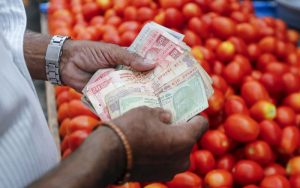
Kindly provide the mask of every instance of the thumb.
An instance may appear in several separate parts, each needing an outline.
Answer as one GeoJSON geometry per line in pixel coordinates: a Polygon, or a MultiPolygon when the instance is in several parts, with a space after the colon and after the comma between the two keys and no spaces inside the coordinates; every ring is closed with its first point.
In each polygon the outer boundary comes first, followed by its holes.
{"type": "Polygon", "coordinates": [[[132,53],[125,49],[118,46],[116,48],[112,50],[110,54],[114,62],[112,62],[116,65],[125,65],[130,67],[137,71],[147,71],[152,69],[156,66],[156,62],[149,59],[142,58],[142,57],[135,53],[132,53]]]}
{"type": "Polygon", "coordinates": [[[207,119],[201,116],[198,115],[194,117],[189,121],[180,126],[180,127],[185,128],[189,135],[194,136],[195,140],[199,140],[199,139],[203,134],[203,133],[207,131],[208,129],[209,128],[207,119]]]}

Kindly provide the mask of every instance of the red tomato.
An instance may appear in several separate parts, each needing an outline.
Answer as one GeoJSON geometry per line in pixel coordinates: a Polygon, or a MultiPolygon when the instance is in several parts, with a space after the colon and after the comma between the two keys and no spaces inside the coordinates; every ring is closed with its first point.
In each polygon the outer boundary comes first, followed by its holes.
{"type": "Polygon", "coordinates": [[[216,50],[216,54],[218,59],[219,60],[223,62],[228,62],[232,60],[234,56],[235,52],[235,47],[233,43],[229,41],[225,41],[221,43],[220,44],[217,48],[216,50]]]}
{"type": "Polygon", "coordinates": [[[300,76],[298,75],[297,75],[290,73],[285,73],[283,76],[284,89],[285,93],[289,94],[295,92],[299,92],[300,90],[300,76]]]}
{"type": "MultiPolygon", "coordinates": [[[[196,169],[196,164],[195,160],[194,155],[190,154],[190,165],[188,171],[190,171],[194,172],[196,169]]],[[[193,150],[192,152],[194,152],[193,150]]]]}
{"type": "Polygon", "coordinates": [[[300,174],[296,174],[296,175],[291,176],[289,180],[290,184],[292,188],[300,188],[300,174]]]}
{"type": "Polygon", "coordinates": [[[215,51],[221,42],[221,40],[217,38],[210,38],[206,40],[205,43],[205,47],[210,50],[213,51],[215,51]]]}
{"type": "Polygon", "coordinates": [[[233,60],[240,64],[243,70],[244,73],[245,71],[245,74],[250,74],[252,72],[253,74],[258,71],[252,71],[252,67],[250,62],[245,56],[238,54],[236,55],[235,55],[233,60]]]}
{"type": "Polygon", "coordinates": [[[221,75],[223,72],[224,68],[224,64],[219,61],[214,61],[212,67],[212,71],[214,74],[221,75]]]}
{"type": "Polygon", "coordinates": [[[55,86],[55,96],[58,97],[58,95],[65,91],[68,91],[69,89],[69,87],[65,86],[55,86]]]}
{"type": "Polygon", "coordinates": [[[267,91],[263,86],[262,84],[256,81],[248,81],[243,84],[241,88],[241,94],[243,98],[247,104],[247,105],[251,106],[252,105],[256,102],[260,100],[269,100],[269,96],[267,91]]]}
{"type": "Polygon", "coordinates": [[[279,76],[281,76],[289,71],[289,67],[285,64],[284,64],[281,62],[271,62],[265,67],[265,71],[276,75],[279,76]]]}
{"type": "Polygon", "coordinates": [[[291,158],[288,162],[286,167],[286,171],[287,175],[293,175],[300,174],[300,156],[298,156],[291,158]]]}
{"type": "Polygon", "coordinates": [[[138,22],[134,21],[125,21],[127,22],[123,22],[118,28],[119,35],[120,34],[122,34],[126,32],[127,31],[132,31],[137,32],[140,26],[138,22]]]}
{"type": "Polygon", "coordinates": [[[292,43],[297,44],[297,43],[299,40],[299,33],[297,31],[290,29],[288,29],[286,35],[287,33],[287,37],[288,41],[292,43]]]}
{"type": "Polygon", "coordinates": [[[178,9],[174,8],[167,8],[165,11],[165,20],[166,20],[165,24],[167,27],[174,28],[179,28],[183,25],[184,21],[184,18],[182,14],[178,9]]]}
{"type": "Polygon", "coordinates": [[[229,171],[222,169],[215,169],[217,170],[213,170],[206,174],[204,181],[205,181],[205,186],[208,187],[213,188],[228,187],[232,187],[233,183],[233,179],[232,175],[229,171]]]}
{"type": "Polygon", "coordinates": [[[137,11],[136,7],[132,6],[129,6],[125,8],[124,13],[124,19],[128,21],[132,21],[137,20],[137,11]]]}
{"type": "Polygon", "coordinates": [[[264,176],[262,167],[257,163],[253,161],[249,160],[240,160],[242,161],[238,161],[232,171],[235,182],[242,185],[255,184],[259,182],[263,177],[264,176]]]}
{"type": "Polygon", "coordinates": [[[188,3],[184,5],[182,10],[183,16],[187,19],[189,19],[195,17],[200,17],[202,14],[202,12],[199,6],[195,3],[191,2],[192,3],[188,3]]]}
{"type": "Polygon", "coordinates": [[[152,9],[148,7],[142,7],[138,9],[137,12],[137,20],[141,22],[143,22],[151,20],[154,18],[155,14],[153,10],[154,9],[152,9]]]}
{"type": "Polygon", "coordinates": [[[62,140],[61,145],[60,143],[60,147],[63,154],[67,149],[71,148],[70,147],[69,142],[69,135],[66,135],[62,140]]]}
{"type": "Polygon", "coordinates": [[[248,23],[242,23],[237,25],[236,30],[237,36],[241,38],[247,42],[251,42],[255,41],[255,40],[257,37],[257,32],[256,28],[252,25],[248,23]]]}
{"type": "Polygon", "coordinates": [[[235,95],[231,95],[233,96],[228,97],[225,102],[224,109],[227,116],[238,113],[242,113],[248,115],[249,113],[248,109],[245,102],[242,97],[235,95]]]}
{"type": "Polygon", "coordinates": [[[134,182],[130,182],[126,183],[122,185],[116,186],[117,185],[109,186],[107,187],[110,188],[141,188],[141,187],[140,183],[134,182]]]}
{"type": "Polygon", "coordinates": [[[276,106],[270,102],[265,100],[261,100],[255,103],[254,103],[250,109],[250,113],[251,117],[258,121],[267,120],[265,119],[271,120],[275,118],[276,114],[276,106]]]}
{"type": "Polygon", "coordinates": [[[197,174],[201,175],[205,174],[213,169],[214,169],[215,165],[215,159],[213,155],[210,151],[206,150],[199,150],[193,153],[193,154],[195,161],[196,166],[196,170],[197,174]]]}
{"type": "Polygon", "coordinates": [[[58,107],[62,104],[66,102],[69,102],[71,100],[70,97],[68,90],[64,91],[63,91],[58,94],[56,100],[56,104],[58,107]]]}
{"type": "Polygon", "coordinates": [[[240,84],[242,81],[244,76],[246,75],[242,66],[242,65],[235,61],[233,61],[231,62],[225,66],[223,73],[223,76],[224,78],[229,84],[236,85],[240,84]]]}
{"type": "Polygon", "coordinates": [[[212,75],[211,77],[213,81],[213,87],[218,89],[224,93],[225,93],[228,88],[228,84],[226,82],[224,78],[218,75],[212,75]]]}
{"type": "Polygon", "coordinates": [[[126,46],[126,47],[131,45],[132,41],[133,42],[137,35],[137,33],[133,31],[128,31],[124,32],[121,36],[121,41],[120,45],[122,46],[126,46]]]}
{"type": "Polygon", "coordinates": [[[84,17],[86,21],[89,21],[94,17],[100,14],[101,9],[100,8],[97,3],[93,2],[89,2],[89,3],[84,4],[82,8],[82,12],[84,17]]]}
{"type": "Polygon", "coordinates": [[[245,55],[247,54],[247,47],[245,42],[240,38],[232,36],[233,37],[231,37],[227,40],[229,41],[234,45],[236,53],[238,54],[245,55]]]}
{"type": "Polygon", "coordinates": [[[250,185],[247,185],[242,188],[260,188],[256,185],[252,185],[254,184],[250,185]]]}
{"type": "Polygon", "coordinates": [[[227,135],[231,138],[237,141],[242,142],[247,142],[255,140],[259,134],[259,127],[256,121],[249,117],[249,116],[242,114],[232,114],[234,115],[230,115],[226,120],[224,124],[224,128],[227,135]]]}
{"type": "Polygon", "coordinates": [[[204,39],[209,35],[208,29],[208,25],[203,21],[199,18],[198,17],[194,17],[190,19],[188,23],[188,28],[194,32],[200,37],[204,39]]]}
{"type": "Polygon", "coordinates": [[[287,54],[287,52],[288,52],[286,48],[286,44],[282,41],[277,41],[275,48],[275,51],[278,57],[280,58],[284,58],[287,54]]]}
{"type": "Polygon", "coordinates": [[[58,117],[58,121],[61,122],[66,118],[69,118],[70,117],[69,112],[69,104],[70,103],[66,102],[62,104],[58,107],[57,115],[58,117]]]}
{"type": "Polygon", "coordinates": [[[90,133],[99,123],[100,122],[96,119],[89,116],[83,115],[82,115],[74,118],[70,121],[67,132],[69,134],[78,130],[85,131],[88,133],[90,133]]]}
{"type": "Polygon", "coordinates": [[[161,183],[153,183],[149,184],[143,187],[146,188],[169,188],[167,186],[161,183]]]}
{"type": "Polygon", "coordinates": [[[299,147],[300,137],[300,133],[298,128],[294,126],[288,126],[284,128],[283,129],[282,135],[278,149],[280,153],[287,154],[291,154],[299,147]]]}
{"type": "Polygon", "coordinates": [[[287,106],[281,106],[277,108],[277,111],[276,120],[280,126],[284,127],[287,126],[291,125],[295,125],[296,121],[296,114],[293,109],[287,106]]]}
{"type": "Polygon", "coordinates": [[[69,148],[68,148],[63,152],[62,156],[62,160],[69,156],[72,152],[73,151],[69,148]]]}
{"type": "Polygon", "coordinates": [[[151,0],[132,0],[131,4],[136,7],[150,6],[151,0]]]}
{"type": "Polygon", "coordinates": [[[294,92],[296,93],[292,93],[285,98],[284,100],[284,104],[292,108],[295,112],[300,113],[300,92],[294,92]]]}
{"type": "Polygon", "coordinates": [[[59,130],[59,134],[63,139],[67,134],[68,127],[71,121],[71,119],[69,118],[65,118],[60,125],[59,130]]]}
{"type": "Polygon", "coordinates": [[[200,143],[203,149],[206,149],[210,151],[215,155],[221,155],[225,153],[229,150],[230,145],[228,137],[222,132],[218,130],[208,130],[203,136],[200,141],[200,143]]]}
{"type": "Polygon", "coordinates": [[[275,52],[276,42],[277,42],[276,38],[270,36],[266,36],[268,37],[265,37],[260,40],[258,45],[259,45],[260,50],[262,50],[262,52],[270,53],[274,53],[275,52]]]}
{"type": "Polygon", "coordinates": [[[224,106],[224,103],[225,99],[223,94],[220,90],[216,89],[214,89],[214,91],[213,95],[209,98],[208,102],[209,106],[207,110],[208,114],[215,114],[222,110],[224,106]]]}
{"type": "Polygon", "coordinates": [[[98,119],[98,115],[97,117],[93,112],[91,112],[89,108],[84,105],[80,100],[71,100],[69,103],[69,113],[70,117],[73,117],[81,115],[85,115],[90,116],[96,119],[98,119]]]}
{"type": "Polygon", "coordinates": [[[229,171],[233,171],[232,170],[235,164],[235,157],[231,154],[226,154],[222,156],[218,159],[217,163],[216,168],[220,169],[224,169],[229,171]]]}
{"type": "Polygon", "coordinates": [[[271,62],[272,62],[276,61],[276,57],[272,54],[268,53],[265,53],[260,56],[259,57],[257,62],[256,63],[256,68],[259,70],[264,71],[267,65],[271,62]]]}
{"type": "Polygon", "coordinates": [[[183,0],[159,0],[159,2],[162,8],[171,8],[169,7],[180,8],[183,4],[183,0]]]}
{"type": "Polygon", "coordinates": [[[222,39],[226,39],[231,36],[235,34],[235,27],[236,27],[234,22],[230,19],[225,17],[217,17],[213,19],[211,25],[212,33],[213,31],[214,35],[222,39]]]}
{"type": "Polygon", "coordinates": [[[265,72],[267,73],[263,73],[260,79],[260,81],[265,87],[269,92],[270,94],[274,94],[275,95],[281,93],[283,91],[284,87],[282,78],[272,73],[265,72]]]}
{"type": "Polygon", "coordinates": [[[260,130],[260,135],[259,135],[261,139],[267,142],[268,144],[273,145],[279,145],[282,135],[282,130],[277,123],[271,120],[264,120],[259,124],[260,130]]]}
{"type": "Polygon", "coordinates": [[[69,140],[68,138],[70,149],[73,151],[79,147],[84,141],[88,136],[88,133],[86,131],[79,130],[72,132],[69,136],[69,140]]]}
{"type": "Polygon", "coordinates": [[[280,175],[286,176],[284,175],[286,175],[286,171],[285,171],[284,167],[283,167],[280,165],[276,163],[273,163],[265,167],[264,172],[265,176],[276,175],[274,174],[280,175]]]}
{"type": "Polygon", "coordinates": [[[184,172],[176,175],[175,174],[174,178],[170,181],[165,184],[169,187],[167,188],[202,188],[202,179],[197,175],[191,172],[184,172]]]}
{"type": "Polygon", "coordinates": [[[272,176],[267,176],[261,181],[260,186],[262,188],[290,188],[290,184],[288,180],[288,179],[281,175],[270,175],[272,176]]]}
{"type": "Polygon", "coordinates": [[[267,143],[264,141],[257,140],[255,141],[250,143],[246,145],[245,150],[245,154],[247,158],[247,159],[255,161],[262,165],[265,165],[270,163],[274,161],[274,153],[273,153],[271,148],[268,143],[267,143]]]}
{"type": "Polygon", "coordinates": [[[188,30],[186,30],[184,34],[185,34],[184,41],[187,45],[192,47],[198,45],[202,44],[201,43],[201,40],[199,36],[192,31],[188,30]]]}

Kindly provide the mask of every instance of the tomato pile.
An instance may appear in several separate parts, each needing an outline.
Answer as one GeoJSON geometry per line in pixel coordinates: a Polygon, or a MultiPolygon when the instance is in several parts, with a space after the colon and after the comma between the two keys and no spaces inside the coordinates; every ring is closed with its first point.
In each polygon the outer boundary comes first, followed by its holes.
{"type": "MultiPolygon", "coordinates": [[[[80,39],[101,41],[118,44],[122,46],[129,46],[145,23],[149,21],[154,21],[186,35],[184,40],[192,49],[192,53],[199,62],[212,77],[215,92],[209,100],[209,108],[200,114],[209,119],[210,129],[203,136],[194,147],[190,156],[191,164],[188,171],[176,175],[172,181],[148,184],[129,183],[121,187],[138,188],[142,187],[151,188],[197,188],[201,187],[218,188],[238,187],[249,188],[300,188],[300,48],[296,48],[299,37],[297,32],[288,28],[282,20],[269,17],[257,18],[254,14],[251,1],[245,0],[241,2],[237,0],[51,0],[49,11],[49,30],[51,34],[71,35],[73,39],[80,39]]],[[[56,88],[58,111],[58,119],[60,123],[60,134],[63,140],[61,146],[64,158],[77,148],[100,121],[97,117],[88,110],[80,101],[81,96],[72,89],[60,86],[56,88]]]]}

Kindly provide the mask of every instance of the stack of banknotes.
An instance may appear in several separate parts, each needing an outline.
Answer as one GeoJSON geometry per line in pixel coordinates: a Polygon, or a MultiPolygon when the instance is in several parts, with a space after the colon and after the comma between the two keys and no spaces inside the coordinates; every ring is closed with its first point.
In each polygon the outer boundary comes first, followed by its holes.
{"type": "Polygon", "coordinates": [[[210,77],[194,58],[189,47],[182,41],[184,37],[183,35],[153,22],[150,22],[145,25],[132,44],[127,50],[132,53],[135,53],[143,57],[154,61],[157,65],[153,70],[146,72],[138,72],[126,66],[120,66],[115,69],[101,69],[96,72],[84,88],[82,101],[96,114],[100,117],[103,122],[117,117],[132,109],[140,106],[159,107],[168,110],[172,113],[172,122],[175,123],[187,121],[208,107],[208,98],[213,94],[212,81],[210,77]]]}

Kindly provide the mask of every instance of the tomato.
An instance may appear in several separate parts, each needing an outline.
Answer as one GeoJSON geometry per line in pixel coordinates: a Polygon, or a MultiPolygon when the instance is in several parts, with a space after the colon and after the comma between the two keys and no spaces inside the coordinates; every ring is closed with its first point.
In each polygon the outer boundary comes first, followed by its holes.
{"type": "Polygon", "coordinates": [[[247,104],[247,105],[251,106],[252,105],[256,102],[260,100],[269,100],[269,95],[267,91],[263,86],[262,84],[256,81],[248,81],[243,84],[241,88],[241,94],[243,98],[247,104]]]}
{"type": "Polygon", "coordinates": [[[291,176],[289,180],[290,184],[292,188],[300,188],[300,174],[296,174],[296,175],[291,176]]]}
{"type": "Polygon", "coordinates": [[[188,28],[194,32],[200,37],[204,39],[209,35],[208,29],[208,25],[203,21],[199,18],[198,17],[194,17],[190,19],[188,23],[188,28]]]}
{"type": "Polygon", "coordinates": [[[59,133],[62,138],[66,136],[67,134],[68,127],[71,121],[71,119],[69,118],[65,118],[60,125],[59,129],[59,133]]]}
{"type": "Polygon", "coordinates": [[[298,128],[294,126],[288,126],[284,128],[283,129],[282,135],[278,149],[280,153],[287,154],[291,154],[299,147],[300,137],[300,133],[298,128]]]}
{"type": "Polygon", "coordinates": [[[284,64],[281,62],[271,62],[265,67],[265,71],[271,73],[272,73],[278,76],[281,76],[289,71],[289,67],[285,64],[284,64]]]}
{"type": "Polygon", "coordinates": [[[223,42],[218,46],[216,50],[216,54],[218,59],[219,60],[223,62],[227,62],[232,60],[235,53],[235,47],[233,43],[229,41],[225,41],[223,42]]]}
{"type": "Polygon", "coordinates": [[[218,75],[212,75],[211,77],[213,81],[213,87],[218,89],[222,92],[225,93],[228,88],[228,84],[226,82],[224,78],[218,75]]]}
{"type": "Polygon", "coordinates": [[[206,149],[210,151],[215,155],[221,155],[225,153],[229,150],[230,145],[228,137],[222,132],[218,130],[208,130],[203,136],[200,141],[200,143],[203,149],[206,149]]]}
{"type": "Polygon", "coordinates": [[[58,107],[57,115],[58,117],[58,121],[61,122],[66,118],[69,118],[70,117],[69,110],[69,104],[70,103],[66,102],[62,104],[58,107]]]}
{"type": "Polygon", "coordinates": [[[276,57],[272,54],[268,53],[263,53],[263,54],[259,56],[258,61],[256,63],[256,68],[259,70],[264,71],[267,65],[271,62],[272,62],[276,61],[276,57]]]}
{"type": "Polygon", "coordinates": [[[299,36],[298,32],[292,29],[288,29],[286,35],[287,33],[287,37],[288,41],[292,43],[297,44],[297,43],[299,40],[299,36]]]}
{"type": "Polygon", "coordinates": [[[205,186],[208,187],[213,188],[228,187],[232,187],[233,183],[233,179],[232,175],[229,171],[222,169],[215,169],[217,170],[213,170],[207,173],[204,180],[205,182],[205,186]]]}
{"type": "Polygon", "coordinates": [[[219,90],[218,89],[214,89],[214,91],[213,95],[209,98],[208,102],[209,106],[207,110],[208,114],[214,114],[218,113],[222,108],[223,110],[225,99],[223,93],[219,90]]]}
{"type": "Polygon", "coordinates": [[[274,174],[281,175],[285,176],[286,174],[285,169],[280,165],[276,163],[272,163],[265,167],[264,172],[265,176],[276,175],[274,174]]]}
{"type": "Polygon", "coordinates": [[[230,84],[235,85],[237,85],[241,83],[244,76],[246,75],[243,69],[242,65],[235,61],[233,61],[226,65],[223,72],[223,76],[226,81],[230,84]]]}
{"type": "Polygon", "coordinates": [[[260,40],[258,45],[259,45],[260,50],[262,50],[262,52],[269,53],[273,53],[275,52],[276,42],[277,42],[276,38],[270,36],[266,36],[268,37],[265,37],[260,40]]]}
{"type": "Polygon", "coordinates": [[[85,115],[90,116],[96,119],[99,117],[97,116],[92,112],[91,112],[89,108],[84,105],[80,100],[71,100],[69,103],[69,113],[70,117],[73,117],[81,115],[85,115]]]}
{"type": "Polygon", "coordinates": [[[236,161],[234,156],[231,154],[226,154],[222,156],[218,159],[216,167],[218,169],[224,169],[229,171],[233,171],[232,170],[235,164],[235,160],[236,161]]]}
{"type": "Polygon", "coordinates": [[[68,148],[63,152],[62,156],[62,160],[69,156],[72,152],[73,151],[69,148],[68,148]]]}
{"type": "Polygon", "coordinates": [[[184,34],[185,34],[184,40],[183,40],[187,45],[192,47],[193,46],[199,45],[201,44],[201,40],[199,36],[192,31],[188,30],[186,30],[184,34]]]}
{"type": "Polygon", "coordinates": [[[60,143],[60,148],[63,154],[67,149],[70,149],[69,140],[69,135],[66,135],[62,140],[61,145],[60,143]]]}
{"type": "Polygon", "coordinates": [[[117,185],[109,186],[107,187],[110,188],[141,188],[141,187],[140,183],[134,182],[127,182],[129,183],[124,183],[126,184],[115,186],[117,185]]]}
{"type": "Polygon", "coordinates": [[[94,17],[100,14],[101,9],[100,8],[97,3],[93,2],[89,2],[89,3],[84,4],[82,8],[82,12],[84,17],[86,21],[89,21],[94,17]]]}
{"type": "Polygon", "coordinates": [[[260,188],[256,185],[250,184],[252,185],[247,185],[242,188],[260,188]]]}
{"type": "Polygon", "coordinates": [[[252,42],[256,40],[257,36],[257,32],[256,28],[252,25],[248,23],[241,23],[236,26],[236,32],[237,36],[241,38],[247,42],[252,42]]]}
{"type": "Polygon", "coordinates": [[[184,21],[184,18],[182,14],[178,9],[174,8],[167,8],[165,11],[165,20],[166,20],[165,24],[167,27],[174,28],[179,28],[183,25],[184,21]]]}
{"type": "Polygon", "coordinates": [[[131,45],[131,44],[135,39],[137,35],[137,33],[133,31],[128,31],[124,32],[121,36],[121,40],[120,44],[121,46],[125,46],[126,47],[131,45]]]}
{"type": "Polygon", "coordinates": [[[263,73],[260,79],[260,81],[265,87],[269,92],[270,94],[274,94],[275,95],[281,93],[283,91],[284,87],[282,78],[277,75],[276,75],[272,73],[266,72],[267,73],[263,73]]]}
{"type": "Polygon", "coordinates": [[[69,87],[65,86],[55,86],[55,96],[58,97],[62,92],[70,90],[69,89],[69,87]]]}
{"type": "MultiPolygon", "coordinates": [[[[196,164],[194,154],[193,156],[191,152],[190,157],[190,165],[188,171],[194,172],[196,169],[196,164]]],[[[196,148],[197,146],[196,150],[193,151],[194,148],[193,147],[192,152],[194,152],[198,150],[198,147],[195,143],[196,148]]]]}
{"type": "Polygon", "coordinates": [[[161,183],[153,183],[149,184],[143,187],[146,188],[169,188],[167,186],[161,183]]]}
{"type": "Polygon", "coordinates": [[[155,15],[154,10],[148,7],[142,7],[138,9],[137,12],[137,20],[141,22],[143,22],[148,21],[153,19],[155,15]]]}
{"type": "Polygon", "coordinates": [[[288,180],[288,179],[281,175],[270,175],[272,176],[267,176],[262,180],[260,184],[260,188],[290,188],[290,184],[288,180]]]}
{"type": "Polygon", "coordinates": [[[295,125],[296,121],[296,114],[293,109],[287,106],[281,106],[277,108],[277,111],[276,120],[280,126],[285,127],[283,126],[295,125]]]}
{"type": "Polygon", "coordinates": [[[202,186],[202,179],[197,175],[191,172],[184,172],[182,173],[176,174],[172,180],[168,182],[166,182],[166,184],[168,187],[169,188],[201,188],[202,186]]]}
{"type": "Polygon", "coordinates": [[[282,135],[282,130],[277,123],[271,120],[263,120],[259,125],[260,129],[260,133],[259,137],[263,140],[267,142],[268,144],[273,145],[279,145],[282,135]]]}
{"type": "Polygon", "coordinates": [[[235,182],[242,185],[255,184],[259,182],[263,177],[264,176],[262,167],[257,163],[253,161],[249,160],[241,160],[239,161],[238,161],[232,171],[235,182]]]}
{"type": "Polygon", "coordinates": [[[255,141],[250,143],[246,145],[245,150],[245,154],[247,158],[247,159],[255,161],[262,165],[268,164],[274,161],[274,153],[273,153],[271,148],[268,143],[264,142],[266,141],[257,140],[255,141]]]}
{"type": "Polygon", "coordinates": [[[276,106],[270,102],[265,100],[261,100],[255,103],[254,103],[250,109],[250,113],[251,117],[258,121],[267,120],[265,119],[271,120],[275,118],[276,114],[276,106]]]}
{"type": "Polygon", "coordinates": [[[109,17],[106,21],[106,24],[111,25],[117,27],[122,23],[122,19],[118,16],[113,16],[109,17]]]}
{"type": "Polygon", "coordinates": [[[196,168],[196,173],[200,175],[201,175],[205,174],[213,169],[214,169],[215,165],[215,159],[213,155],[210,151],[206,150],[199,150],[193,153],[193,155],[195,160],[196,168]]]}
{"type": "Polygon", "coordinates": [[[215,51],[217,49],[221,42],[221,40],[217,38],[208,38],[210,39],[206,39],[205,43],[205,47],[210,50],[213,51],[215,51]]]}
{"type": "Polygon", "coordinates": [[[137,20],[137,11],[136,7],[132,6],[129,6],[125,8],[123,18],[124,16],[124,20],[128,21],[132,21],[137,20]]]}
{"type": "Polygon", "coordinates": [[[163,8],[171,8],[169,7],[180,8],[183,4],[183,0],[159,0],[160,6],[163,8]]]}
{"type": "Polygon", "coordinates": [[[277,57],[282,58],[284,58],[287,54],[288,51],[286,49],[286,44],[282,41],[277,41],[275,48],[275,50],[277,57]]]}
{"type": "Polygon", "coordinates": [[[300,113],[300,92],[294,92],[296,93],[292,93],[285,98],[284,100],[284,104],[292,108],[295,112],[300,113]]]}
{"type": "Polygon", "coordinates": [[[242,69],[245,74],[249,74],[257,72],[258,71],[252,71],[252,67],[250,62],[245,56],[238,54],[236,55],[235,55],[233,60],[237,62],[237,63],[241,65],[242,69]]]}
{"type": "Polygon", "coordinates": [[[88,133],[90,133],[99,123],[100,122],[96,119],[92,117],[84,115],[82,115],[74,118],[70,121],[67,132],[69,134],[73,132],[78,130],[85,131],[88,133]]]}
{"type": "Polygon", "coordinates": [[[68,102],[72,99],[70,99],[69,91],[67,90],[65,91],[61,91],[57,96],[56,100],[56,104],[58,107],[62,104],[66,102],[68,102]]]}
{"type": "Polygon", "coordinates": [[[118,28],[119,35],[120,34],[122,34],[126,32],[127,31],[132,31],[137,32],[140,26],[138,22],[134,21],[125,21],[127,22],[123,22],[118,28]]]}
{"type": "Polygon", "coordinates": [[[232,114],[234,115],[230,115],[226,120],[224,124],[225,133],[231,138],[237,141],[242,142],[247,142],[255,140],[258,137],[259,133],[259,127],[256,121],[249,117],[249,116],[242,114],[232,114]]]}
{"type": "Polygon", "coordinates": [[[224,68],[224,64],[219,61],[214,61],[212,67],[212,71],[214,74],[221,75],[223,72],[224,68]]]}
{"type": "Polygon", "coordinates": [[[132,0],[131,3],[133,6],[138,7],[143,7],[150,6],[151,0],[132,0]]]}
{"type": "Polygon", "coordinates": [[[242,97],[235,95],[231,95],[233,96],[228,97],[225,102],[224,109],[227,116],[238,113],[242,113],[248,115],[249,113],[248,109],[245,102],[242,97]]]}
{"type": "Polygon", "coordinates": [[[297,75],[290,73],[285,73],[283,76],[284,89],[285,93],[289,94],[295,92],[299,92],[300,90],[300,76],[298,75],[297,75]]]}
{"type": "Polygon", "coordinates": [[[286,168],[286,171],[287,175],[293,175],[300,174],[300,156],[296,156],[292,158],[288,161],[286,168]]]}
{"type": "Polygon", "coordinates": [[[70,149],[73,151],[79,147],[84,141],[88,136],[88,133],[85,131],[79,130],[77,130],[73,132],[69,135],[69,140],[68,138],[70,149]]]}
{"type": "Polygon", "coordinates": [[[238,54],[245,55],[247,54],[247,46],[245,42],[240,38],[232,36],[233,37],[231,37],[227,40],[229,41],[234,45],[236,53],[238,54]]]}
{"type": "Polygon", "coordinates": [[[295,52],[291,52],[289,53],[288,54],[286,58],[286,62],[291,65],[298,65],[299,67],[300,59],[295,52]]]}
{"type": "Polygon", "coordinates": [[[187,19],[193,18],[194,17],[198,17],[202,15],[202,12],[199,6],[195,3],[191,2],[192,3],[188,3],[183,6],[182,10],[183,16],[187,19]]]}
{"type": "Polygon", "coordinates": [[[230,19],[225,17],[217,17],[212,20],[211,27],[212,31],[216,37],[218,37],[222,39],[226,39],[231,36],[235,34],[235,27],[236,27],[234,22],[230,19]]]}

